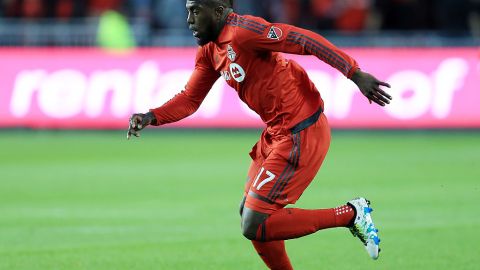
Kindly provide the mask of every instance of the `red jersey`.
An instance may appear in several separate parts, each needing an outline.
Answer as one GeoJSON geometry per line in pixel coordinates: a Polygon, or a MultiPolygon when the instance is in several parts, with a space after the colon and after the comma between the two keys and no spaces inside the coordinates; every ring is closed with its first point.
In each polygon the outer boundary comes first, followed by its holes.
{"type": "Polygon", "coordinates": [[[304,55],[313,55],[335,68],[349,78],[358,68],[357,62],[321,36],[313,32],[290,25],[266,22],[263,18],[232,13],[227,17],[225,25],[221,31],[217,40],[200,47],[197,52],[195,68],[184,90],[162,106],[152,110],[157,120],[157,124],[164,124],[174,122],[193,114],[198,108],[217,79],[222,76],[231,87],[235,89],[241,100],[260,116],[267,126],[267,131],[271,134],[283,133],[310,116],[323,107],[323,102],[318,91],[303,68],[293,61],[285,59],[280,52],[304,55]]]}

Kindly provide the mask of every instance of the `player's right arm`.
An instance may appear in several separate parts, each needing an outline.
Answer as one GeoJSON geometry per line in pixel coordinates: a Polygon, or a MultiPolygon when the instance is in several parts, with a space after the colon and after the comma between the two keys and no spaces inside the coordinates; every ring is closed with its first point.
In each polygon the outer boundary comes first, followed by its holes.
{"type": "Polygon", "coordinates": [[[197,52],[195,68],[184,90],[182,91],[160,107],[152,109],[148,112],[144,114],[140,113],[133,114],[130,118],[127,138],[129,138],[133,135],[138,137],[139,133],[138,132],[149,125],[161,125],[178,121],[187,117],[194,113],[199,107],[202,102],[217,79],[219,78],[220,74],[214,70],[212,65],[205,52],[207,48],[203,47],[200,47],[197,52]]]}

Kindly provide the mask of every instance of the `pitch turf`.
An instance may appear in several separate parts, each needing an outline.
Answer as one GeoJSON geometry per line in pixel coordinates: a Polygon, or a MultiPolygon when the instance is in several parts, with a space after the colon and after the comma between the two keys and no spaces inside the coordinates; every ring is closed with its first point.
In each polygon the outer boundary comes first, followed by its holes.
{"type": "MultiPolygon", "coordinates": [[[[124,132],[34,132],[1,130],[0,138],[0,269],[69,269],[179,269],[183,270],[196,269],[265,269],[250,244],[240,235],[238,207],[249,162],[248,151],[259,135],[259,131],[146,131],[140,139],[125,141],[124,132]]],[[[478,132],[336,132],[326,161],[319,174],[296,206],[307,208],[332,207],[358,195],[367,196],[373,203],[375,220],[380,230],[382,252],[379,261],[371,261],[358,240],[352,237],[346,229],[325,230],[304,238],[288,241],[287,248],[296,269],[423,269],[479,269],[480,213],[478,204],[480,197],[480,137],[478,132]]]]}

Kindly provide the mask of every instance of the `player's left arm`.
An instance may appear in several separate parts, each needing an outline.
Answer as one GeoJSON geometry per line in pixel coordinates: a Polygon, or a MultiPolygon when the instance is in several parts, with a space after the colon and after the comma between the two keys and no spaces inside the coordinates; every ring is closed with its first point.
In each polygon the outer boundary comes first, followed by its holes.
{"type": "Polygon", "coordinates": [[[357,85],[363,95],[368,98],[369,102],[372,103],[372,101],[381,106],[384,106],[389,103],[392,98],[389,94],[380,88],[380,86],[384,86],[390,88],[390,85],[387,83],[379,80],[372,75],[366,72],[364,72],[359,69],[357,69],[353,74],[350,79],[357,85]]]}
{"type": "Polygon", "coordinates": [[[308,55],[313,55],[338,70],[348,78],[355,82],[363,95],[367,97],[370,102],[374,102],[382,106],[388,104],[392,97],[380,88],[380,86],[390,87],[388,83],[382,82],[369,73],[361,71],[358,64],[354,59],[334,45],[322,36],[314,32],[287,24],[271,23],[256,17],[251,17],[251,22],[239,31],[244,46],[253,50],[282,52],[291,54],[308,55]]]}

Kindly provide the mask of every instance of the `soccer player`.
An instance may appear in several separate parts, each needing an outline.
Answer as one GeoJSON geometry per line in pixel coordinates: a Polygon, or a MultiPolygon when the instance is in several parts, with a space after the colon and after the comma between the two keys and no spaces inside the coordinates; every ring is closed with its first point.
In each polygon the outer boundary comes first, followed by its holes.
{"type": "Polygon", "coordinates": [[[370,213],[369,201],[364,198],[357,198],[335,208],[310,210],[284,207],[296,202],[313,179],[326,156],[330,141],[330,130],[323,111],[324,105],[319,93],[303,68],[294,61],[286,59],[280,52],[315,56],[339,71],[356,84],[361,92],[369,101],[384,107],[392,98],[380,87],[389,85],[362,71],[355,60],[337,48],[320,35],[291,25],[268,22],[259,17],[239,15],[233,12],[231,0],[186,0],[187,22],[199,46],[194,70],[184,90],[163,105],[146,113],[136,113],[131,116],[127,137],[139,135],[139,131],[149,125],[163,125],[183,119],[196,111],[214,83],[221,76],[237,92],[240,99],[259,115],[267,126],[250,153],[252,160],[240,208],[242,232],[251,242],[269,269],[293,269],[285,249],[284,240],[301,237],[323,229],[346,226],[361,241],[372,259],[378,259],[380,241],[370,213]]]}

